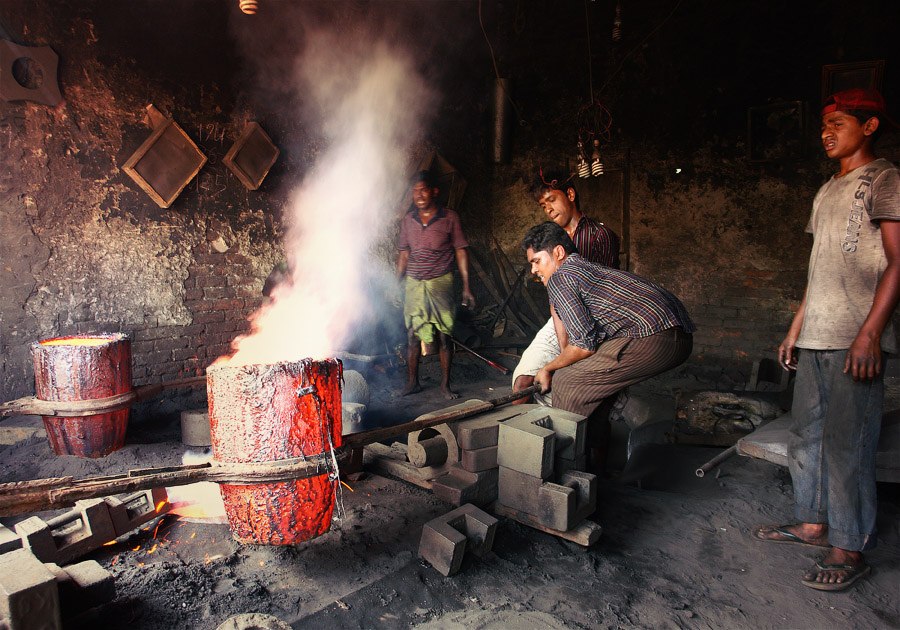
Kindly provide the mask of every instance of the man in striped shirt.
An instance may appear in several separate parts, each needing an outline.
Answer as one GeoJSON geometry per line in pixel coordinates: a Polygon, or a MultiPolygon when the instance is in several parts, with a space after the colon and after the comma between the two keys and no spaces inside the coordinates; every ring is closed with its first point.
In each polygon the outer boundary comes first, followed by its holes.
{"type": "Polygon", "coordinates": [[[603,402],[624,388],[676,367],[687,359],[692,349],[692,337],[695,327],[682,303],[670,292],[637,275],[589,262],[577,253],[575,245],[563,229],[552,221],[530,228],[523,242],[531,269],[547,287],[554,323],[561,340],[562,352],[537,372],[534,379],[543,391],[554,390],[554,407],[588,416],[594,414],[603,402]]]}
{"type": "MultiPolygon", "coordinates": [[[[543,173],[534,189],[536,198],[549,219],[564,229],[574,243],[579,254],[588,261],[613,268],[619,268],[620,239],[615,232],[602,223],[585,216],[578,207],[576,190],[571,183],[571,177],[560,173],[543,173]]],[[[524,352],[513,374],[513,390],[518,391],[531,386],[539,369],[559,355],[561,348],[551,316],[524,352]]],[[[536,395],[534,399],[543,404],[552,405],[551,394],[536,395]]],[[[513,403],[519,405],[530,401],[527,397],[513,403]]]]}
{"type": "Polygon", "coordinates": [[[452,357],[452,332],[456,311],[453,287],[453,264],[458,268],[462,284],[462,304],[467,307],[475,304],[469,285],[467,250],[468,244],[462,231],[458,214],[452,210],[440,206],[437,201],[438,188],[432,175],[424,170],[417,174],[412,187],[413,208],[401,219],[398,247],[397,276],[405,279],[404,321],[408,331],[408,381],[401,395],[407,395],[421,391],[418,376],[419,359],[433,345],[438,344],[442,374],[441,389],[447,399],[459,397],[450,389],[449,380],[452,357]]]}

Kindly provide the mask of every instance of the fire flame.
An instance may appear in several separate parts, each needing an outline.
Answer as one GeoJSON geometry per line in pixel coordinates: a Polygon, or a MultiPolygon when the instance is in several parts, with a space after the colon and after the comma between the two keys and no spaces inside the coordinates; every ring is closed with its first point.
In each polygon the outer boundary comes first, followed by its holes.
{"type": "Polygon", "coordinates": [[[423,114],[430,109],[432,96],[410,58],[403,52],[384,43],[356,42],[330,34],[312,35],[298,69],[302,76],[304,98],[320,110],[316,114],[329,144],[289,202],[285,250],[291,271],[289,280],[274,288],[271,301],[251,316],[251,333],[232,342],[233,356],[218,359],[234,364],[275,363],[305,358],[322,359],[336,355],[361,317],[373,315],[366,293],[381,281],[388,287],[393,278],[392,261],[380,260],[375,250],[393,223],[410,170],[405,157],[411,143],[417,141],[423,114]]]}

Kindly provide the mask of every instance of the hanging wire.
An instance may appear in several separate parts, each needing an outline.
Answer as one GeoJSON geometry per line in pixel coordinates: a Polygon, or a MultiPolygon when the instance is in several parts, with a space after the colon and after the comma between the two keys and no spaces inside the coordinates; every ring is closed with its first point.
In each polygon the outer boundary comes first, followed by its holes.
{"type": "Polygon", "coordinates": [[[589,101],[593,102],[594,98],[593,93],[593,83],[592,68],[593,62],[591,48],[590,19],[588,9],[588,1],[584,0],[585,16],[585,20],[587,36],[588,59],[589,79],[589,101]]]}
{"type": "MultiPolygon", "coordinates": [[[[499,71],[494,50],[484,25],[482,13],[482,0],[479,0],[477,5],[479,22],[483,35],[488,46],[496,78],[500,81],[502,78],[499,71]]],[[[506,98],[508,100],[518,116],[520,125],[527,124],[518,107],[507,90],[502,81],[498,84],[500,84],[506,98]]]]}
{"type": "Polygon", "coordinates": [[[683,2],[683,0],[678,0],[675,6],[667,16],[654,28],[634,47],[625,55],[617,68],[608,78],[599,91],[601,95],[612,80],[621,70],[625,63],[633,53],[637,51],[643,44],[666,24],[679,8],[683,2]]]}

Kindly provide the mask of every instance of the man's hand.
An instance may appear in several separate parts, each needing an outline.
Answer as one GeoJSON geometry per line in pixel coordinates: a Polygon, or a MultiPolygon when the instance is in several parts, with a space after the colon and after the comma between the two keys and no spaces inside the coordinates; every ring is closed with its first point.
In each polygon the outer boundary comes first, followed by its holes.
{"type": "Polygon", "coordinates": [[[880,336],[870,336],[860,332],[856,337],[847,353],[843,373],[850,373],[855,381],[866,380],[871,380],[881,372],[881,359],[880,336]]]}
{"type": "Polygon", "coordinates": [[[467,288],[462,289],[462,306],[469,308],[473,308],[475,305],[475,299],[473,293],[467,288]]]}
{"type": "Polygon", "coordinates": [[[540,386],[540,393],[543,394],[549,393],[551,389],[552,373],[545,368],[541,368],[534,377],[534,383],[540,386]]]}
{"type": "Polygon", "coordinates": [[[782,342],[778,349],[778,360],[780,365],[786,370],[797,370],[796,340],[796,336],[789,333],[782,342]]]}

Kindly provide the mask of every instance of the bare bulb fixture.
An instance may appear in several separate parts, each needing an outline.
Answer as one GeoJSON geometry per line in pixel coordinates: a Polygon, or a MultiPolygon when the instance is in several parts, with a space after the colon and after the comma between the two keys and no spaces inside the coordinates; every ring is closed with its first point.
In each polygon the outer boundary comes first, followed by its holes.
{"type": "Polygon", "coordinates": [[[615,11],[615,15],[613,23],[612,36],[612,42],[619,42],[621,39],[621,31],[622,27],[621,12],[621,4],[617,3],[615,11]]]}
{"type": "Polygon", "coordinates": [[[585,159],[583,143],[578,140],[577,147],[577,173],[579,177],[586,178],[590,176],[590,168],[585,159]]]}
{"type": "Polygon", "coordinates": [[[600,141],[596,139],[592,142],[594,147],[592,154],[591,163],[591,174],[594,176],[600,176],[604,174],[604,166],[600,156],[599,146],[600,148],[600,141]]]}
{"type": "Polygon", "coordinates": [[[241,11],[245,14],[250,15],[255,15],[259,7],[259,4],[257,0],[239,0],[239,6],[241,11]]]}

